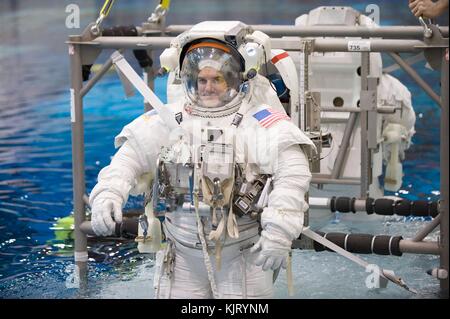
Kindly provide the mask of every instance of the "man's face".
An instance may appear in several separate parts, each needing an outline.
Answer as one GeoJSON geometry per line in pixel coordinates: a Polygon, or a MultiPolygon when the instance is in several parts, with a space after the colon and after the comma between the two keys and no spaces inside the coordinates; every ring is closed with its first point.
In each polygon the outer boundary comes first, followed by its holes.
{"type": "Polygon", "coordinates": [[[221,104],[220,97],[226,92],[228,87],[226,82],[221,72],[213,68],[209,67],[204,67],[199,73],[197,82],[199,98],[204,106],[209,107],[215,107],[221,104]]]}

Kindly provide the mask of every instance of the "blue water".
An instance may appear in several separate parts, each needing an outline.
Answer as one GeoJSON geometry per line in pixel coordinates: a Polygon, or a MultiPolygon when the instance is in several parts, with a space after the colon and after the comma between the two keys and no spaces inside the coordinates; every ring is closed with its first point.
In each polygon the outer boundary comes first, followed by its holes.
{"type": "MultiPolygon", "coordinates": [[[[0,4],[0,298],[152,298],[151,277],[153,261],[149,258],[138,254],[134,243],[90,243],[89,290],[81,292],[66,285],[73,267],[71,231],[55,229],[56,219],[72,214],[71,140],[69,102],[69,70],[66,41],[68,35],[80,33],[80,29],[67,29],[64,24],[66,4],[75,3],[81,7],[81,27],[94,20],[97,11],[103,1],[46,1],[2,0],[0,4]]],[[[294,298],[437,298],[438,282],[424,272],[439,264],[436,256],[404,255],[401,260],[397,257],[364,256],[369,260],[394,270],[413,286],[420,289],[420,296],[414,296],[394,286],[382,291],[368,291],[364,285],[365,272],[338,256],[327,252],[296,251],[293,256],[296,288],[294,298]]],[[[123,126],[139,115],[143,111],[142,98],[138,96],[126,99],[116,75],[111,73],[106,75],[84,99],[86,162],[86,186],[88,192],[94,187],[98,171],[107,164],[114,152],[113,140],[123,126]]],[[[439,199],[439,108],[406,76],[398,70],[393,74],[410,88],[417,117],[416,134],[404,164],[405,179],[399,195],[411,199],[439,199]]],[[[274,5],[269,1],[240,1],[191,1],[189,6],[181,5],[181,1],[173,0],[167,24],[190,24],[208,19],[241,20],[249,24],[293,24],[295,17],[319,5],[330,5],[329,1],[279,1],[274,5]]],[[[388,217],[368,223],[360,220],[348,220],[344,218],[336,222],[330,221],[322,230],[335,231],[398,234],[410,237],[427,221],[388,217]]],[[[139,23],[145,20],[156,5],[156,1],[141,0],[117,2],[105,24],[110,25],[139,23]]],[[[407,9],[387,0],[370,2],[381,5],[381,25],[418,25],[407,9]]],[[[421,62],[418,69],[435,90],[439,91],[439,74],[424,68],[421,62]]],[[[287,298],[285,276],[282,272],[276,284],[276,298],[287,298]]],[[[157,95],[165,101],[165,78],[158,78],[155,83],[157,95]]],[[[333,1],[337,5],[352,5],[364,12],[365,2],[333,1]]],[[[128,207],[140,206],[141,198],[130,200],[128,207]]],[[[441,24],[448,25],[448,17],[441,24]]],[[[105,61],[106,55],[102,55],[100,61],[105,61]]],[[[390,61],[387,57],[384,64],[389,65],[390,61]]],[[[135,61],[130,54],[128,61],[135,61]]]]}

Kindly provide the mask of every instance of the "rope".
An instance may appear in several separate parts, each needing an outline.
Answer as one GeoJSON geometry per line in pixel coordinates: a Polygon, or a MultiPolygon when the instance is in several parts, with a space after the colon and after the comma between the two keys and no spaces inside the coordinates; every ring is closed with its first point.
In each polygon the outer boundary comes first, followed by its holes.
{"type": "Polygon", "coordinates": [[[219,295],[215,281],[212,267],[208,252],[204,233],[203,224],[200,218],[199,211],[199,196],[198,185],[199,179],[197,173],[195,176],[196,178],[195,189],[193,193],[194,201],[194,206],[197,219],[197,223],[199,236],[202,247],[203,256],[204,258],[204,262],[214,299],[220,299],[219,295]]]}

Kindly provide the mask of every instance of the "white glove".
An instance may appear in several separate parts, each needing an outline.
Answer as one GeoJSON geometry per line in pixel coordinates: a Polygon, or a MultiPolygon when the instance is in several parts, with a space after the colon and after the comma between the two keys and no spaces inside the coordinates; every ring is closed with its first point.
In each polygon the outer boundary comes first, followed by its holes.
{"type": "Polygon", "coordinates": [[[279,268],[280,266],[286,269],[288,255],[291,250],[292,241],[288,239],[286,234],[275,226],[267,225],[267,227],[262,231],[260,240],[249,250],[253,253],[259,252],[254,262],[257,266],[261,266],[264,271],[270,269],[275,270],[279,268]]]}
{"type": "Polygon", "coordinates": [[[96,197],[92,205],[91,212],[92,210],[91,222],[92,228],[96,235],[101,236],[105,236],[112,235],[115,231],[116,223],[122,223],[122,205],[123,201],[122,197],[113,193],[109,192],[103,192],[96,197]],[[112,217],[113,212],[114,221],[112,217]]]}

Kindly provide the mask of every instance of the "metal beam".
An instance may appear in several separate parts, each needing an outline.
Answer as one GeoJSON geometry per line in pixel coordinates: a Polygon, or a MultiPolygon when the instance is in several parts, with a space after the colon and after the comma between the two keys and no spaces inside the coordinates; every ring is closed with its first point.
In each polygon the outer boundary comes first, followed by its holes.
{"type": "Polygon", "coordinates": [[[439,255],[440,251],[440,248],[438,243],[437,242],[433,242],[425,241],[417,242],[410,240],[400,240],[399,244],[399,248],[402,253],[426,254],[430,254],[439,255]]]}
{"type": "Polygon", "coordinates": [[[71,73],[71,107],[72,156],[73,192],[74,214],[74,225],[75,247],[74,255],[76,266],[76,270],[80,279],[81,289],[87,285],[87,263],[88,259],[87,244],[87,240],[86,236],[80,228],[80,226],[85,220],[85,205],[83,197],[85,193],[85,174],[84,141],[83,108],[81,95],[82,83],[82,75],[81,50],[80,45],[73,44],[69,44],[69,53],[71,73]]]}
{"type": "Polygon", "coordinates": [[[416,242],[420,242],[437,227],[440,223],[441,216],[439,213],[437,216],[422,229],[420,230],[412,240],[412,241],[416,242]]]}
{"type": "Polygon", "coordinates": [[[312,178],[311,183],[316,184],[333,184],[352,185],[360,185],[360,180],[353,179],[347,178],[333,179],[330,177],[315,177],[313,173],[313,177],[312,178]]]}
{"type": "MultiPolygon", "coordinates": [[[[258,30],[267,34],[272,37],[277,36],[320,37],[371,37],[394,38],[407,38],[424,39],[424,31],[422,26],[383,26],[372,28],[361,26],[289,26],[267,25],[250,25],[254,30],[258,30]]],[[[191,28],[194,25],[170,25],[164,30],[168,34],[177,35],[191,28]]],[[[448,38],[448,27],[439,27],[443,36],[448,38]]]]}
{"type": "MultiPolygon", "coordinates": [[[[388,52],[392,51],[399,52],[417,52],[427,48],[435,48],[435,46],[428,45],[424,42],[419,40],[409,40],[377,39],[367,39],[365,40],[356,40],[364,43],[366,48],[361,50],[367,50],[371,52],[388,52]]],[[[351,45],[355,40],[333,38],[330,39],[316,38],[314,42],[313,52],[358,52],[350,48],[349,47],[349,41],[351,45]]],[[[284,39],[276,38],[271,40],[272,48],[289,50],[294,51],[299,49],[294,39],[284,39]]]]}
{"type": "Polygon", "coordinates": [[[91,41],[84,41],[74,42],[70,41],[67,43],[76,43],[76,44],[92,46],[103,48],[113,48],[118,49],[122,48],[133,49],[160,49],[169,47],[171,41],[175,37],[147,37],[125,36],[116,37],[112,36],[110,37],[98,37],[91,41]]]}
{"type": "MultiPolygon", "coordinates": [[[[154,91],[155,70],[154,71],[153,64],[152,66],[148,66],[144,68],[143,77],[144,75],[144,82],[146,82],[149,88],[153,91],[154,91]]],[[[144,100],[144,112],[151,111],[152,107],[148,102],[144,100]]],[[[147,50],[147,54],[153,62],[153,51],[151,50],[147,50]]]]}
{"type": "Polygon", "coordinates": [[[359,108],[345,107],[321,107],[321,111],[324,112],[344,112],[359,113],[361,110],[359,108]]]}
{"type": "Polygon", "coordinates": [[[341,174],[344,164],[345,159],[352,134],[354,130],[357,117],[357,113],[351,113],[347,123],[345,129],[338,152],[333,168],[331,175],[331,179],[337,179],[341,174]]]}
{"type": "MultiPolygon", "coordinates": [[[[449,72],[448,49],[442,49],[441,78],[441,89],[440,142],[440,191],[441,195],[439,208],[441,216],[440,231],[440,243],[441,247],[440,254],[440,268],[445,269],[448,273],[449,269],[449,132],[449,101],[448,97],[449,83],[449,72]]],[[[447,275],[447,279],[441,279],[440,282],[441,292],[447,299],[449,295],[449,279],[447,275]]]]}
{"type": "MultiPolygon", "coordinates": [[[[363,105],[368,101],[361,101],[360,126],[360,143],[361,147],[360,162],[361,162],[360,169],[361,182],[360,193],[360,197],[363,199],[367,198],[368,194],[369,186],[370,182],[370,161],[371,157],[370,155],[370,151],[368,147],[368,111],[363,105]]],[[[367,92],[368,88],[368,77],[370,73],[370,52],[362,52],[361,57],[361,92],[360,96],[363,97],[365,92],[367,92]]]]}
{"type": "Polygon", "coordinates": [[[90,90],[102,77],[112,66],[113,64],[112,59],[110,58],[103,64],[99,71],[95,73],[95,74],[83,87],[80,92],[81,97],[84,97],[90,90]]]}
{"type": "MultiPolygon", "coordinates": [[[[173,37],[99,37],[91,41],[69,41],[68,44],[76,44],[92,46],[102,48],[113,48],[118,49],[123,48],[142,49],[142,48],[151,49],[168,48],[173,37]]],[[[422,41],[418,40],[369,39],[358,41],[364,41],[370,49],[370,52],[417,52],[427,48],[445,47],[449,43],[439,46],[433,45],[429,45],[422,41]]],[[[314,40],[313,52],[356,52],[349,47],[349,42],[353,44],[355,40],[334,38],[328,39],[318,38],[314,40]]],[[[271,38],[271,44],[273,49],[283,49],[293,51],[299,51],[299,39],[271,38]]]]}
{"type": "Polygon", "coordinates": [[[347,123],[348,119],[344,118],[340,118],[334,117],[336,118],[330,117],[321,117],[321,124],[331,124],[329,123],[336,124],[343,124],[347,123]]]}
{"type": "Polygon", "coordinates": [[[85,235],[96,236],[97,236],[93,230],[92,227],[91,221],[84,221],[81,225],[80,223],[80,228],[85,235]]]}
{"type": "MultiPolygon", "coordinates": [[[[425,58],[423,51],[419,53],[414,55],[403,60],[409,65],[412,65],[419,62],[426,59],[425,58]]],[[[393,63],[392,65],[385,67],[382,70],[383,73],[391,73],[399,69],[400,69],[400,67],[397,63],[393,63]]]]}
{"type": "Polygon", "coordinates": [[[90,197],[86,194],[84,194],[83,197],[84,203],[89,207],[90,207],[89,198],[90,197]]]}
{"type": "Polygon", "coordinates": [[[441,103],[440,98],[433,90],[421,77],[413,68],[400,57],[397,53],[391,52],[389,54],[400,67],[419,85],[440,107],[441,103]]]}

